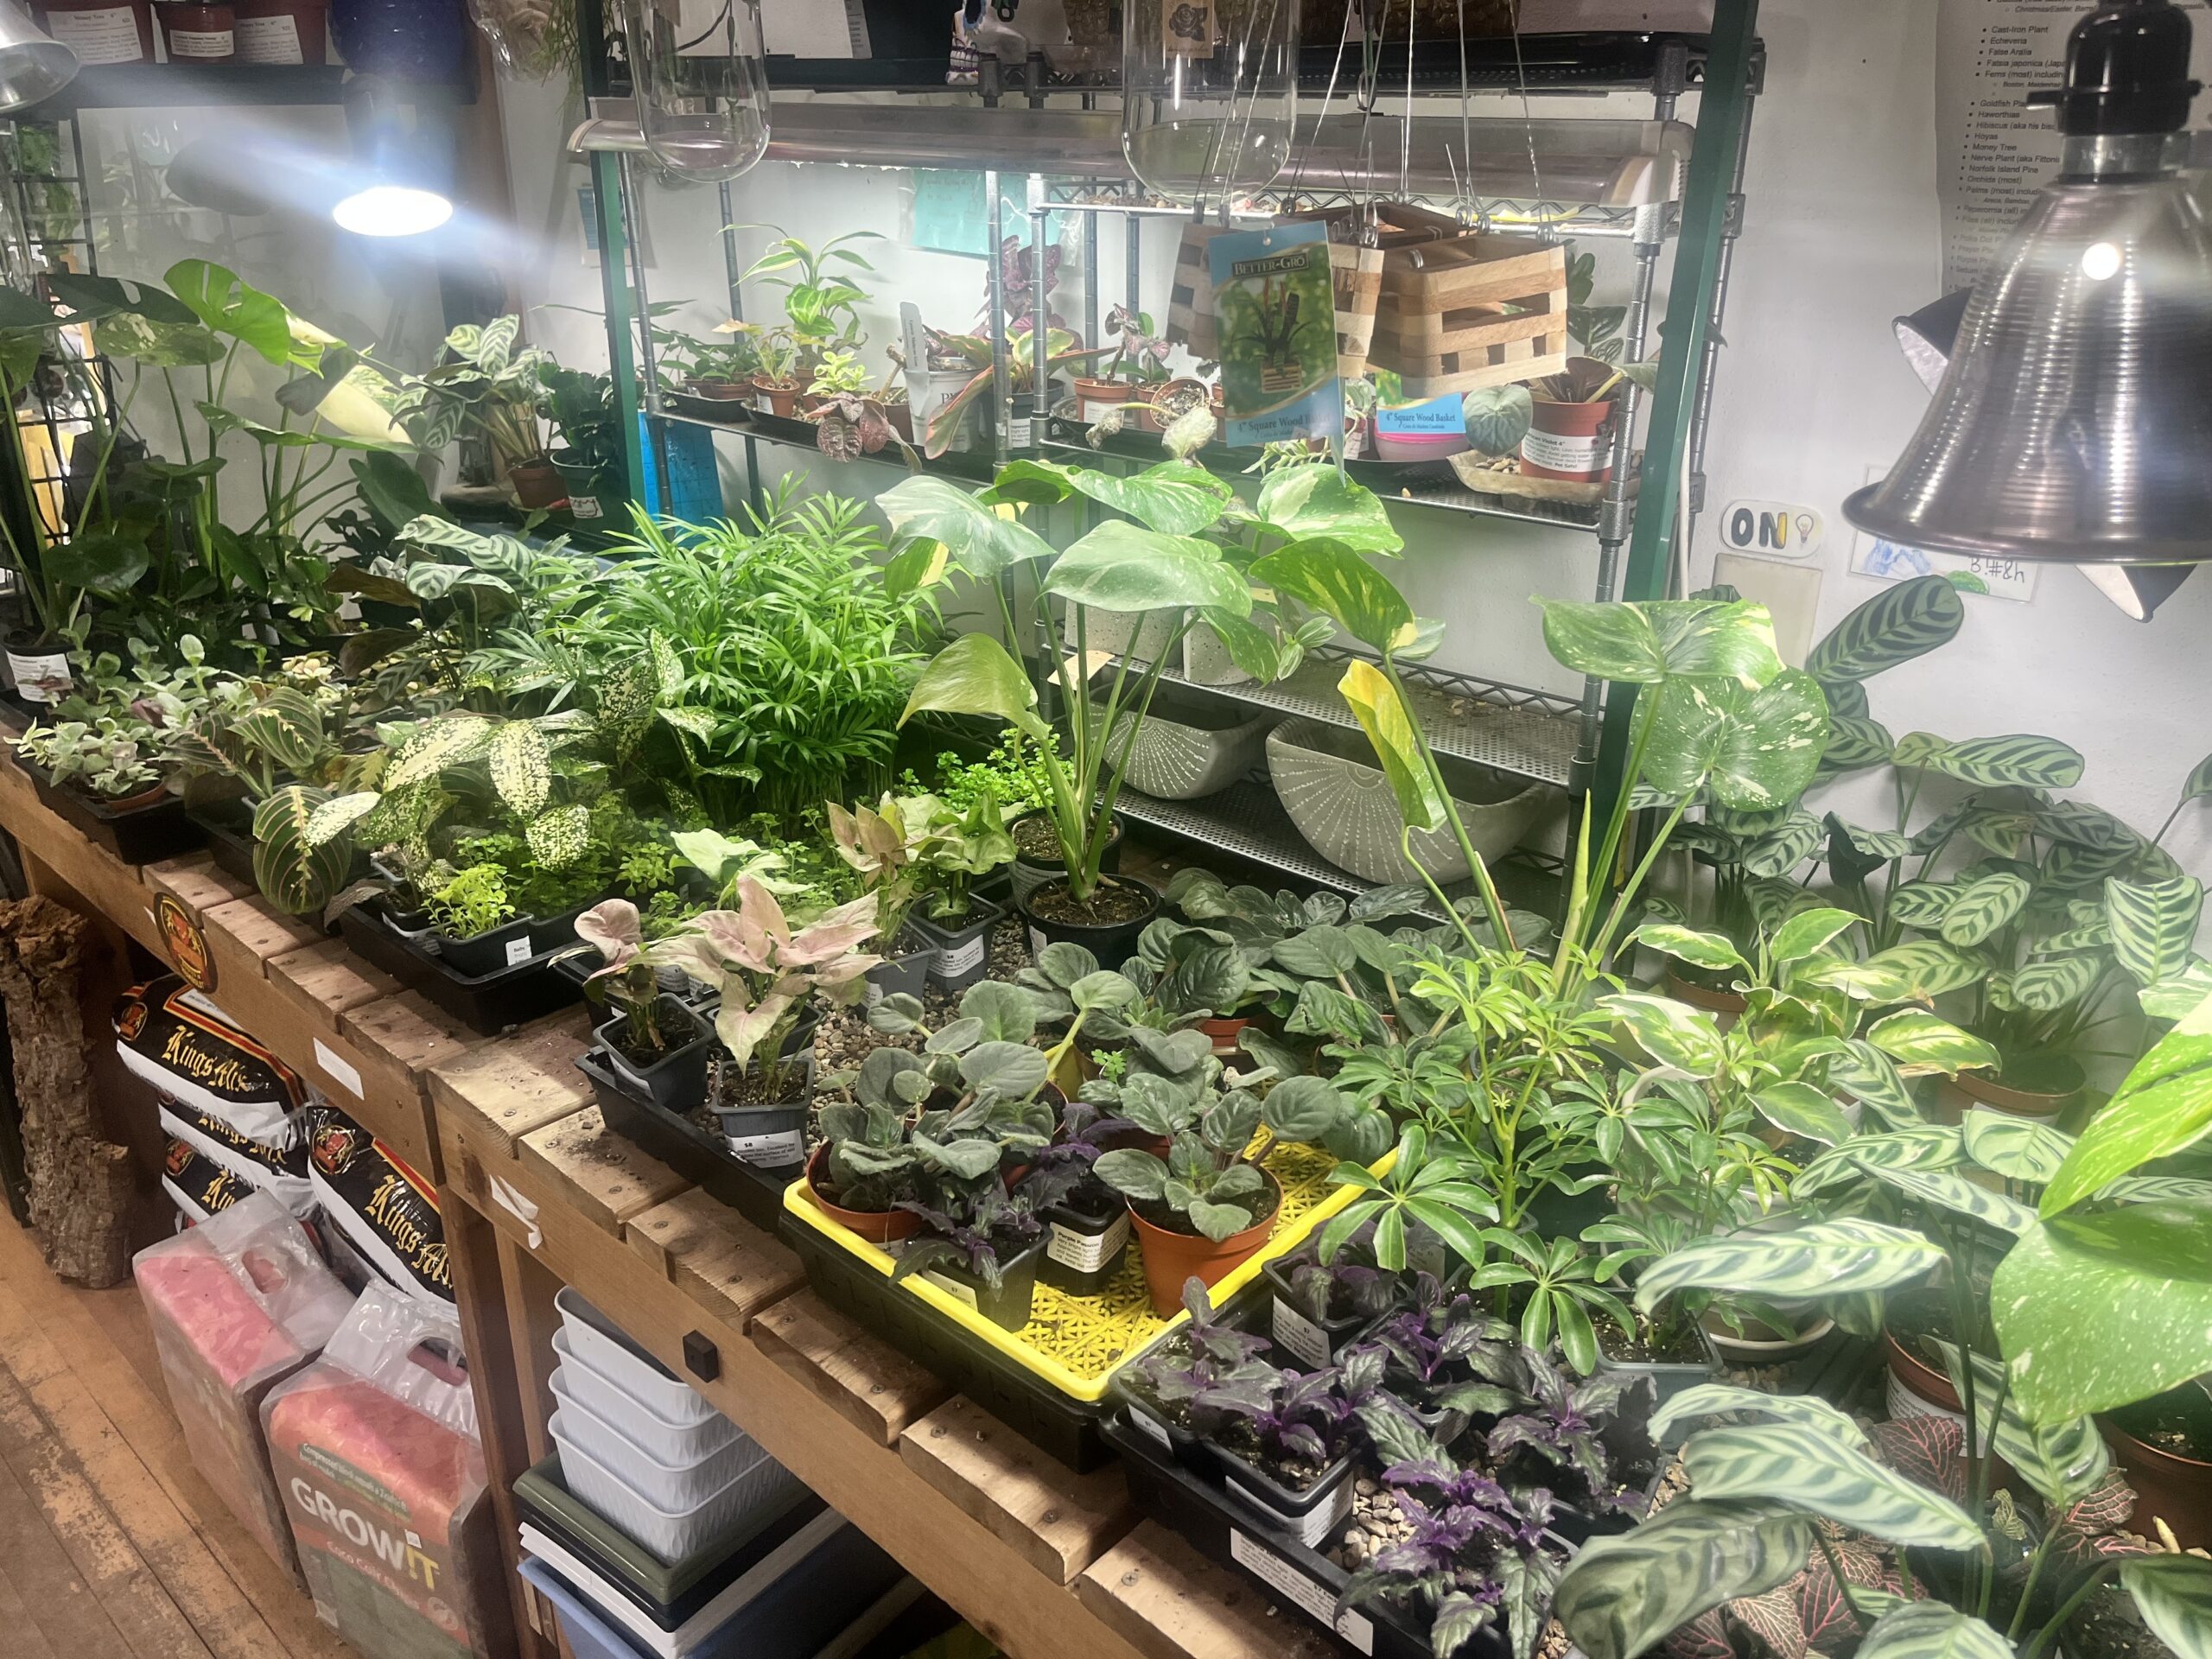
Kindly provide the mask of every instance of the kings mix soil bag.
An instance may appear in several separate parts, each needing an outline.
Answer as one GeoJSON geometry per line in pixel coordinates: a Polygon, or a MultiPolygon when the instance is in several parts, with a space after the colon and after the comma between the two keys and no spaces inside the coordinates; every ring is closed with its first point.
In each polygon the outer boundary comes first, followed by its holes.
{"type": "Polygon", "coordinates": [[[172,1135],[165,1140],[162,1185],[187,1224],[198,1224],[224,1211],[255,1192],[253,1187],[231,1170],[213,1162],[190,1143],[172,1135]]]}
{"type": "Polygon", "coordinates": [[[295,1116],[307,1099],[301,1079],[221,1013],[215,1004],[174,975],[130,988],[118,1000],[113,1014],[118,1054],[125,1066],[159,1091],[195,1112],[209,1114],[245,1137],[281,1152],[297,1143],[302,1129],[295,1116]]]}
{"type": "Polygon", "coordinates": [[[452,1304],[454,1295],[442,1217],[435,1202],[434,1184],[339,1109],[318,1100],[301,1116],[308,1138],[309,1180],[327,1225],[385,1282],[405,1292],[452,1304]]]}
{"type": "Polygon", "coordinates": [[[304,1220],[311,1217],[316,1200],[308,1173],[308,1149],[302,1140],[281,1151],[240,1134],[223,1119],[162,1096],[156,1100],[160,1125],[170,1139],[186,1143],[199,1157],[232,1173],[250,1190],[269,1191],[293,1216],[304,1220]]]}

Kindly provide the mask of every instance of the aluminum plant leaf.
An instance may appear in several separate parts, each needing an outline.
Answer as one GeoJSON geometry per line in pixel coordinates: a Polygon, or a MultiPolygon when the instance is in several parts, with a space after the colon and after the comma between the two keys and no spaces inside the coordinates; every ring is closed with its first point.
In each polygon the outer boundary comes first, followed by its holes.
{"type": "Polygon", "coordinates": [[[2035,1225],[2036,1213],[2031,1208],[1956,1174],[1853,1160],[1878,1179],[1910,1197],[2016,1236],[2035,1225]]]}
{"type": "Polygon", "coordinates": [[[1323,461],[1306,466],[1282,468],[1268,475],[1255,499],[1255,516],[1295,542],[1315,537],[1331,539],[1359,551],[1396,555],[1405,545],[1382,500],[1371,491],[1351,480],[1331,462],[1323,461]]]}
{"type": "Polygon", "coordinates": [[[1832,1297],[1859,1291],[1889,1289],[1918,1279],[1947,1257],[1942,1249],[1917,1232],[1852,1217],[1810,1224],[1783,1233],[1708,1237],[1674,1252],[1643,1270],[1637,1285],[1637,1306],[1648,1313],[1665,1295],[1687,1288],[1738,1290],[1779,1299],[1832,1297]]]}
{"type": "Polygon", "coordinates": [[[1682,676],[1731,679],[1747,688],[1764,687],[1783,671],[1766,607],[1749,601],[1670,601],[1638,603],[1594,603],[1540,599],[1546,644],[1555,658],[1577,672],[1611,681],[1651,684],[1682,676]]]}
{"type": "Polygon", "coordinates": [[[2051,1217],[2027,1230],[1997,1267],[1991,1292],[1992,1316],[2024,1414],[2038,1422],[2066,1420],[2146,1399],[2212,1369],[2212,1208],[2156,1201],[2105,1211],[2051,1217]]]}
{"type": "Polygon", "coordinates": [[[1691,1078],[1713,1077],[1725,1062],[1725,1044],[1713,1015],[1665,997],[1640,994],[1621,994],[1601,999],[1599,1007],[1618,1018],[1630,1033],[1654,1058],[1691,1078]]]}
{"type": "Polygon", "coordinates": [[[1419,632],[1410,607],[1397,588],[1344,543],[1324,538],[1294,543],[1253,563],[1250,579],[1324,613],[1351,635],[1376,652],[1395,652],[1413,644],[1419,632]]]}
{"type": "Polygon", "coordinates": [[[1954,1549],[1977,1548],[1983,1540],[1974,1518],[1955,1503],[1818,1429],[1796,1422],[1713,1428],[1691,1438],[1681,1450],[1686,1470],[1700,1498],[1783,1501],[1893,1544],[1954,1549]]]}
{"type": "Polygon", "coordinates": [[[2045,1218],[2056,1216],[2141,1166],[2192,1146],[2212,1129],[2212,997],[2207,997],[2133,1066],[2105,1108],[2090,1122],[2044,1192],[2039,1208],[2045,1218]]]}
{"type": "Polygon", "coordinates": [[[1232,486],[1200,467],[1173,461],[1128,475],[1040,460],[1016,459],[1002,466],[980,499],[982,505],[1028,501],[1055,505],[1077,493],[1138,520],[1149,529],[1175,536],[1192,536],[1217,523],[1235,493],[1232,486]]]}
{"type": "Polygon", "coordinates": [[[2181,1659],[2212,1659],[2212,1564],[2188,1555],[2153,1554],[2125,1560],[2120,1566],[2120,1582],[2134,1598],[2137,1608],[2152,1632],[2181,1659]]]}
{"type": "Polygon", "coordinates": [[[1730,1414],[1754,1414],[1792,1421],[1830,1435],[1845,1445],[1863,1449],[1868,1445],[1863,1430],[1851,1415],[1815,1395],[1782,1395],[1725,1383],[1695,1384],[1670,1397],[1650,1415],[1649,1433],[1662,1444],[1669,1443],[1675,1427],[1698,1418],[1730,1414]]]}
{"type": "Polygon", "coordinates": [[[1784,1503],[1713,1502],[1701,1497],[1680,1499],[1626,1535],[1593,1539],[1579,1552],[1555,1590],[1553,1611],[1588,1659],[1635,1659],[1683,1624],[1726,1601],[1759,1594],[1787,1581],[1802,1569],[1812,1549],[1812,1522],[1784,1503]]]}
{"type": "Polygon", "coordinates": [[[1986,1414],[1990,1402],[2002,1402],[1989,1431],[1991,1446],[2048,1504],[2064,1510],[2097,1489],[2112,1469],[2111,1455],[2094,1420],[2087,1416],[2046,1425],[2030,1424],[2005,1383],[2005,1366],[1996,1359],[1978,1352],[1964,1357],[1955,1344],[1937,1338],[1947,1374],[1960,1398],[1965,1398],[1965,1363],[1971,1359],[1979,1417],[1986,1414]]]}
{"type": "MultiPolygon", "coordinates": [[[[1940,1601],[1921,1600],[1891,1608],[1877,1619],[1858,1647],[1859,1659],[2014,1659],[2013,1645],[1986,1622],[1958,1611],[1940,1601]]],[[[1855,1597],[1862,1593],[1854,1586],[1851,1593],[1855,1597]]]]}
{"type": "Polygon", "coordinates": [[[1922,1009],[1908,1009],[1884,1017],[1867,1030],[1866,1039],[1897,1063],[1903,1075],[1955,1074],[1962,1070],[1995,1067],[2000,1059],[1993,1046],[1922,1009]]]}
{"type": "Polygon", "coordinates": [[[1750,967],[1734,944],[1725,935],[1702,931],[1674,923],[1646,923],[1630,935],[1629,943],[1640,943],[1662,954],[1712,971],[1736,969],[1749,972],[1750,967]]]}
{"type": "Polygon", "coordinates": [[[2018,874],[2002,871],[1983,875],[1961,886],[1948,906],[1939,928],[1945,942],[1962,948],[1980,944],[2013,920],[2026,904],[2031,890],[2030,882],[2018,874]]]}
{"type": "Polygon", "coordinates": [[[1405,826],[1419,831],[1433,832],[1444,825],[1448,809],[1421,753],[1415,721],[1392,682],[1376,666],[1357,658],[1348,664],[1338,688],[1367,736],[1388,779],[1405,826]]]}
{"type": "Polygon", "coordinates": [[[2188,876],[2162,882],[2135,884],[2114,878],[2105,883],[2105,912],[2111,929],[2113,952],[2120,963],[2141,986],[2157,985],[2188,965],[2203,907],[2203,888],[2200,881],[2188,876]]]}
{"type": "Polygon", "coordinates": [[[1856,607],[1814,647],[1805,662],[1806,671],[1823,682],[1859,682],[1936,650],[1957,636],[1965,620],[1964,600],[1946,577],[1932,575],[1891,586],[1856,607]]]}
{"type": "Polygon", "coordinates": [[[979,501],[976,496],[943,479],[918,476],[906,479],[878,497],[876,504],[889,522],[895,540],[922,539],[942,544],[952,563],[977,581],[992,580],[1011,567],[1052,556],[1052,546],[1016,518],[979,501]]]}
{"type": "Polygon", "coordinates": [[[2075,1146],[2074,1139],[2039,1122],[1975,1107],[1966,1113],[1961,1126],[1967,1156],[1980,1167],[2010,1180],[2044,1185],[2055,1178],[2075,1146]]]}

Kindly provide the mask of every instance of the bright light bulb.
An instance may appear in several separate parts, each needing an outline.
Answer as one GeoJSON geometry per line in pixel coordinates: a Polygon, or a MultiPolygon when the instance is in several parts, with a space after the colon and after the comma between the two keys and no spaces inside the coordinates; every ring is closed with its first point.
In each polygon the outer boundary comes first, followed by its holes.
{"type": "Polygon", "coordinates": [[[339,226],[358,234],[384,238],[411,237],[427,232],[444,225],[453,215],[453,202],[437,192],[397,185],[379,183],[359,191],[336,204],[331,213],[339,226]]]}
{"type": "Polygon", "coordinates": [[[2082,256],[2081,268],[2084,275],[2093,282],[2104,282],[2117,275],[2122,265],[2122,255],[2119,246],[2110,242],[2100,242],[2087,248],[2082,256]]]}

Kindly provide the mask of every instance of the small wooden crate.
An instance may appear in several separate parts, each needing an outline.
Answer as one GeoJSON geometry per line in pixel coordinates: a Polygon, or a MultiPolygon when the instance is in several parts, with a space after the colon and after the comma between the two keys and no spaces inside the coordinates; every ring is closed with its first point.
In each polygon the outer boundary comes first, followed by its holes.
{"type": "Polygon", "coordinates": [[[1399,374],[1408,397],[1422,398],[1535,378],[1564,371],[1568,356],[1566,250],[1533,238],[1468,232],[1445,216],[1392,204],[1379,209],[1385,224],[1381,294],[1371,355],[1374,365],[1399,374]]]}
{"type": "MultiPolygon", "coordinates": [[[[1332,220],[1330,249],[1340,374],[1349,380],[1367,373],[1383,275],[1383,254],[1380,249],[1357,246],[1344,227],[1332,220]]],[[[1185,225],[1170,298],[1166,338],[1206,360],[1217,360],[1219,349],[1210,265],[1210,243],[1223,227],[1193,221],[1185,225]]]]}

